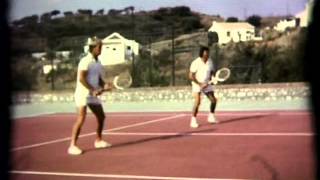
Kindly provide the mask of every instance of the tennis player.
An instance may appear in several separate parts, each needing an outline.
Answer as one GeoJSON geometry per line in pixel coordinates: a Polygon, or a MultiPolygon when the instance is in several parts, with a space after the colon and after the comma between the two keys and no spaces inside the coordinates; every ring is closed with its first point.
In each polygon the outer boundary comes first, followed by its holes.
{"type": "Polygon", "coordinates": [[[89,48],[89,51],[87,55],[81,59],[78,65],[77,77],[76,88],[74,96],[78,112],[78,116],[73,126],[70,146],[68,149],[68,153],[72,155],[80,155],[83,151],[77,146],[77,142],[81,129],[86,117],[87,111],[87,106],[92,111],[95,116],[97,120],[97,127],[96,132],[97,136],[93,146],[96,148],[104,148],[109,147],[112,145],[102,139],[102,132],[105,118],[105,114],[102,106],[101,101],[98,96],[104,91],[112,90],[112,85],[109,83],[105,83],[103,79],[103,67],[97,57],[101,54],[102,41],[95,37],[93,38],[89,38],[87,44],[89,48]]]}
{"type": "Polygon", "coordinates": [[[217,100],[214,94],[213,87],[209,82],[214,72],[214,67],[212,61],[209,57],[209,48],[207,47],[200,47],[199,56],[199,57],[192,61],[189,71],[189,79],[191,80],[192,88],[192,92],[194,99],[194,103],[193,107],[191,120],[190,125],[192,128],[196,128],[200,126],[199,125],[196,118],[197,116],[198,110],[201,103],[201,95],[202,93],[206,95],[210,101],[211,102],[210,107],[210,112],[208,115],[208,122],[211,123],[218,123],[215,116],[215,111],[217,100]]]}

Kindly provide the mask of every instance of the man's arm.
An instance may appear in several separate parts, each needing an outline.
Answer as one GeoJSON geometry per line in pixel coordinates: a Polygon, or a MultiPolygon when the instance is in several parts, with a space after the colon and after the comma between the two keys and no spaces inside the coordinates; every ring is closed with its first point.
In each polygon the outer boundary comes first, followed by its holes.
{"type": "Polygon", "coordinates": [[[99,77],[99,86],[103,88],[105,86],[105,82],[102,77],[99,77]]]}
{"type": "Polygon", "coordinates": [[[113,86],[111,82],[107,82],[107,84],[101,76],[99,78],[99,86],[102,88],[99,90],[99,94],[100,94],[105,91],[109,91],[112,90],[113,86]]]}
{"type": "Polygon", "coordinates": [[[84,70],[81,70],[80,73],[80,83],[81,83],[89,90],[89,94],[92,95],[97,96],[99,94],[99,90],[94,89],[87,81],[87,78],[86,78],[88,74],[88,71],[84,70]]]}
{"type": "Polygon", "coordinates": [[[80,81],[82,84],[82,85],[86,87],[90,92],[94,90],[94,88],[87,82],[87,78],[88,72],[84,70],[81,70],[80,73],[80,81]]]}
{"type": "Polygon", "coordinates": [[[210,72],[210,78],[215,75],[215,71],[213,70],[211,71],[210,72]]]}
{"type": "Polygon", "coordinates": [[[201,89],[202,89],[208,86],[208,84],[206,83],[200,83],[196,78],[196,77],[195,73],[191,72],[189,72],[189,79],[199,85],[201,89]]]}
{"type": "Polygon", "coordinates": [[[189,72],[189,79],[199,85],[200,85],[200,84],[196,78],[196,76],[194,72],[189,72]]]}

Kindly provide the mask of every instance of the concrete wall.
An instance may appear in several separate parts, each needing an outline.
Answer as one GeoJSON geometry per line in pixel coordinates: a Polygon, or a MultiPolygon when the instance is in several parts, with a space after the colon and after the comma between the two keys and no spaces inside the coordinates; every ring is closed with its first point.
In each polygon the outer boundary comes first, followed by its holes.
{"type": "MultiPolygon", "coordinates": [[[[239,85],[217,85],[215,88],[215,93],[219,100],[229,101],[252,100],[259,100],[268,101],[283,100],[287,101],[305,98],[309,98],[309,87],[307,83],[273,83],[271,84],[261,84],[239,85]]],[[[192,99],[191,86],[184,86],[182,87],[174,87],[142,88],[132,88],[125,91],[114,91],[105,93],[101,98],[105,102],[129,102],[168,101],[177,101],[181,102],[192,99]]],[[[73,92],[56,92],[50,93],[28,92],[14,94],[12,97],[13,104],[30,103],[53,102],[73,102],[73,92]]]]}

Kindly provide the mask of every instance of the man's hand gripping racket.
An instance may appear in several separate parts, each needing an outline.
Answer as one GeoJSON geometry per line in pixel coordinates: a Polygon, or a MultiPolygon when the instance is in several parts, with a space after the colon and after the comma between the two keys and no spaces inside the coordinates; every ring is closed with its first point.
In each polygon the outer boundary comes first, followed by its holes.
{"type": "Polygon", "coordinates": [[[218,70],[215,74],[215,75],[212,76],[211,79],[208,84],[217,84],[218,82],[222,82],[227,80],[230,76],[231,72],[229,68],[222,68],[218,70]]]}
{"type": "Polygon", "coordinates": [[[114,77],[113,81],[113,85],[116,89],[121,90],[122,90],[126,89],[130,87],[132,83],[132,78],[129,73],[122,73],[124,74],[119,74],[119,75],[114,77]]]}

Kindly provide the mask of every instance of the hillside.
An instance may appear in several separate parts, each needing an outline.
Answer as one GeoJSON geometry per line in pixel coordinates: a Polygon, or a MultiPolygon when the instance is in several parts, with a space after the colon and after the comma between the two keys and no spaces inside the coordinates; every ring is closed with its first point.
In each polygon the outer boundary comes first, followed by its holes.
{"type": "MultiPolygon", "coordinates": [[[[181,6],[172,8],[162,8],[148,12],[135,12],[133,16],[129,11],[110,11],[106,14],[102,12],[93,13],[89,11],[79,11],[75,13],[65,13],[64,17],[56,17],[52,15],[30,16],[16,21],[11,24],[12,36],[12,48],[13,86],[14,90],[49,90],[52,86],[53,77],[56,89],[74,89],[76,66],[83,49],[83,45],[88,36],[96,35],[102,39],[113,32],[117,32],[129,39],[133,38],[142,45],[141,54],[136,60],[135,69],[136,86],[169,86],[172,82],[172,37],[174,37],[175,45],[174,53],[175,61],[175,85],[185,85],[189,83],[187,76],[188,68],[192,60],[198,56],[199,45],[207,45],[207,29],[211,26],[212,20],[225,21],[219,15],[211,16],[192,11],[187,7],[181,6]],[[44,62],[40,62],[30,56],[31,52],[39,52],[46,51],[50,53],[61,50],[72,50],[72,55],[54,74],[44,75],[41,68],[44,62]],[[151,54],[148,50],[151,46],[151,54]]],[[[303,38],[306,31],[292,30],[284,33],[280,33],[264,29],[264,27],[271,26],[276,22],[279,17],[261,18],[261,25],[260,29],[265,40],[259,43],[246,42],[236,44],[232,43],[223,47],[211,46],[211,56],[214,60],[218,59],[218,65],[234,67],[236,76],[232,77],[228,83],[281,82],[288,81],[303,81],[302,74],[299,70],[299,56],[297,49],[303,46],[303,38]],[[290,60],[292,69],[283,71],[282,64],[286,64],[290,60]],[[291,73],[296,71],[300,73],[284,78],[281,72],[291,73]],[[279,71],[271,70],[275,67],[279,66],[279,71]]],[[[120,71],[129,71],[133,73],[131,64],[108,67],[106,77],[110,78],[120,71]]]]}
{"type": "Polygon", "coordinates": [[[114,32],[118,32],[125,37],[131,39],[133,38],[141,44],[146,44],[152,37],[152,41],[156,41],[166,39],[171,36],[171,32],[173,28],[177,36],[178,35],[188,33],[203,27],[200,16],[196,13],[192,12],[189,7],[181,6],[180,7],[166,8],[161,8],[157,10],[148,12],[137,12],[133,15],[128,12],[119,11],[121,12],[108,11],[108,14],[100,14],[80,11],[61,17],[50,16],[46,18],[45,14],[40,16],[35,15],[23,18],[12,22],[11,26],[14,51],[25,51],[27,52],[44,51],[46,46],[56,50],[62,50],[79,48],[84,43],[86,38],[93,35],[103,38],[114,32]],[[20,42],[24,42],[27,39],[29,43],[25,44],[20,42]]]}
{"type": "MultiPolygon", "coordinates": [[[[247,83],[256,83],[264,80],[265,81],[275,82],[280,81],[290,81],[291,75],[293,81],[298,81],[303,79],[303,75],[301,66],[302,64],[301,58],[303,57],[306,32],[305,29],[298,28],[282,33],[272,32],[268,31],[262,33],[275,33],[274,38],[258,42],[252,42],[230,43],[224,46],[211,46],[211,57],[219,67],[227,66],[234,69],[234,72],[239,76],[235,76],[228,82],[247,83]],[[277,77],[284,72],[289,73],[283,77],[277,77]],[[289,67],[284,65],[290,62],[289,67]],[[266,68],[264,70],[260,68],[266,68]]],[[[199,45],[206,45],[207,41],[207,34],[203,32],[198,32],[194,33],[182,35],[175,38],[175,53],[177,85],[182,85],[188,83],[187,75],[189,66],[192,60],[198,56],[199,45]]],[[[164,40],[152,44],[153,51],[155,55],[161,52],[170,50],[172,46],[172,40],[164,40]]],[[[166,68],[161,68],[169,78],[172,68],[170,63],[166,68]]],[[[166,59],[172,59],[171,55],[167,53],[167,55],[157,60],[162,61],[166,61],[166,59]]]]}

